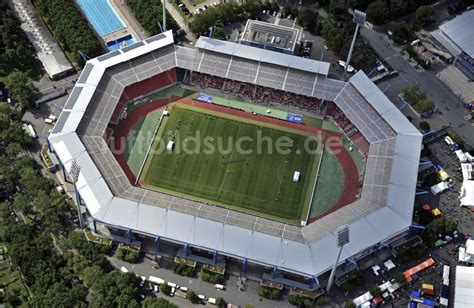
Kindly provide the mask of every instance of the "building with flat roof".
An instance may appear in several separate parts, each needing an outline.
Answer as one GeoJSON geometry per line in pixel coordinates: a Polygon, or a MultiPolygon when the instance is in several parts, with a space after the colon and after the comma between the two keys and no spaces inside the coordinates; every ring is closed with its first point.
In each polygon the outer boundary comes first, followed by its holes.
{"type": "Polygon", "coordinates": [[[293,280],[301,281],[297,285],[313,290],[319,286],[318,277],[332,268],[337,253],[336,230],[343,225],[348,225],[351,231],[351,242],[344,246],[339,265],[354,264],[360,259],[405,238],[409,231],[419,227],[411,224],[422,138],[420,133],[370,79],[361,70],[345,82],[328,78],[329,63],[289,55],[239,44],[201,37],[192,48],[175,45],[171,30],[140,42],[98,57],[87,62],[58,119],[48,138],[49,144],[60,160],[67,179],[72,165],[81,166],[76,185],[78,195],[87,208],[92,220],[90,226],[96,233],[99,226],[122,232],[131,243],[135,237],[154,239],[158,254],[162,243],[180,246],[180,256],[191,257],[193,249],[202,255],[206,253],[213,264],[219,264],[221,257],[242,263],[242,272],[246,272],[247,264],[264,267],[268,272],[264,277],[291,284],[293,280]],[[210,77],[224,79],[318,99],[336,105],[368,143],[366,166],[359,196],[355,201],[303,226],[297,226],[136,186],[107,145],[111,132],[129,102],[143,97],[148,93],[183,81],[185,75],[204,74],[210,77]],[[277,277],[291,277],[283,280],[277,277]]]}
{"type": "Polygon", "coordinates": [[[457,17],[452,20],[441,25],[438,30],[431,32],[431,36],[434,40],[435,44],[451,53],[455,58],[455,65],[459,68],[472,80],[474,80],[474,39],[473,41],[474,33],[474,10],[470,10],[457,17]]]}
{"type": "Polygon", "coordinates": [[[293,55],[295,52],[296,46],[299,39],[300,29],[283,26],[260,21],[254,20],[247,20],[246,25],[241,35],[240,43],[243,44],[293,55]]]}

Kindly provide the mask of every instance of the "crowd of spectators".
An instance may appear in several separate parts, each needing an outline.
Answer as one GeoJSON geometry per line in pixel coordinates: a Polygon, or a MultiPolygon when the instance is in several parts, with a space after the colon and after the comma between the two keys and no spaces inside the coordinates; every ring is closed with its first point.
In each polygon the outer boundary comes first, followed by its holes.
{"type": "Polygon", "coordinates": [[[327,105],[326,112],[326,116],[331,117],[338,126],[347,134],[354,130],[355,126],[352,123],[339,108],[334,102],[329,102],[327,105]]]}
{"type": "Polygon", "coordinates": [[[250,102],[258,104],[279,104],[294,107],[301,109],[310,111],[314,113],[321,113],[321,101],[317,98],[301,95],[280,90],[272,89],[258,85],[234,81],[222,78],[194,72],[192,76],[191,84],[196,84],[204,88],[212,88],[224,91],[233,95],[242,96],[250,101],[250,102]]]}

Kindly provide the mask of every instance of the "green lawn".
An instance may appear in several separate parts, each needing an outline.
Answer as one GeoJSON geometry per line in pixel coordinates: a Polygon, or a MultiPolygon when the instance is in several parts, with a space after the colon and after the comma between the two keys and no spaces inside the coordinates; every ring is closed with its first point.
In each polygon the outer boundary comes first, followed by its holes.
{"type": "MultiPolygon", "coordinates": [[[[217,115],[206,110],[199,111],[175,107],[168,116],[163,119],[152,149],[152,153],[148,156],[141,177],[143,185],[149,188],[190,197],[197,200],[219,205],[257,215],[295,224],[306,218],[313,186],[320,157],[319,151],[312,153],[303,150],[307,136],[303,133],[299,135],[296,131],[280,130],[264,124],[247,123],[224,114],[217,115]],[[257,134],[273,142],[283,136],[293,143],[293,147],[287,147],[289,153],[276,153],[274,146],[273,153],[267,153],[268,141],[261,142],[259,147],[258,142],[244,141],[241,148],[250,153],[240,153],[236,150],[237,140],[242,137],[249,137],[253,140],[257,140],[257,134]],[[174,151],[158,150],[165,147],[170,140],[176,141],[174,151]],[[301,171],[300,182],[292,182],[294,171],[301,171]],[[193,142],[190,138],[200,133],[199,142],[193,142]],[[217,151],[209,151],[212,145],[217,151]],[[259,154],[258,148],[264,149],[259,154]],[[232,137],[234,142],[228,142],[232,137]],[[221,142],[217,141],[220,136],[221,142]],[[212,142],[209,138],[214,138],[212,142]]],[[[314,150],[317,146],[317,142],[313,140],[307,143],[314,150]]]]}
{"type": "Polygon", "coordinates": [[[153,140],[153,133],[160,118],[163,110],[158,110],[148,114],[147,116],[138,122],[130,129],[125,145],[124,153],[127,163],[134,174],[138,175],[140,169],[142,164],[145,159],[150,144],[153,140]]]}
{"type": "Polygon", "coordinates": [[[313,197],[310,213],[310,218],[321,214],[334,205],[340,197],[343,189],[344,181],[344,175],[343,170],[336,157],[328,148],[325,148],[323,154],[316,187],[314,198],[313,197]]]}

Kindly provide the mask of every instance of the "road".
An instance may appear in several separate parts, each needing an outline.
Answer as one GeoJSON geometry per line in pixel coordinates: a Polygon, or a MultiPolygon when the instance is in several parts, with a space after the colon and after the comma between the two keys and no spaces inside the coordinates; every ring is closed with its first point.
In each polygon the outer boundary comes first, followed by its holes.
{"type": "MultiPolygon", "coordinates": [[[[238,305],[244,306],[251,303],[254,307],[289,307],[294,307],[284,298],[278,301],[263,299],[258,294],[258,290],[259,284],[254,281],[247,281],[247,291],[243,292],[238,290],[237,285],[237,277],[232,275],[225,281],[226,289],[222,291],[214,288],[212,284],[202,281],[198,278],[184,277],[173,273],[169,268],[172,264],[163,264],[173,262],[162,259],[160,263],[160,269],[153,268],[150,260],[145,258],[141,263],[136,264],[132,264],[119,260],[114,256],[111,257],[107,257],[117,269],[124,267],[139,276],[144,276],[148,278],[151,275],[161,278],[168,282],[172,282],[176,283],[180,286],[185,286],[194,291],[198,294],[202,294],[208,297],[223,297],[227,302],[238,305]]],[[[184,301],[178,297],[164,297],[168,300],[177,304],[181,307],[187,307],[192,305],[188,301],[184,301]]]]}
{"type": "Polygon", "coordinates": [[[167,10],[172,17],[174,19],[181,29],[185,30],[186,34],[186,38],[191,42],[193,43],[197,40],[196,39],[190,30],[187,23],[173,4],[168,0],[162,0],[162,2],[165,1],[167,10]]]}
{"type": "Polygon", "coordinates": [[[474,146],[474,127],[469,124],[464,118],[467,114],[459,98],[450,91],[436,76],[436,72],[430,71],[425,71],[419,72],[408,63],[401,55],[398,48],[394,47],[383,32],[379,32],[374,29],[363,28],[360,33],[371,45],[394,69],[398,70],[400,74],[398,78],[402,79],[405,87],[412,84],[418,84],[420,87],[443,113],[443,117],[448,125],[452,126],[455,132],[459,134],[469,145],[474,146]],[[448,105],[451,110],[445,110],[448,105]]]}

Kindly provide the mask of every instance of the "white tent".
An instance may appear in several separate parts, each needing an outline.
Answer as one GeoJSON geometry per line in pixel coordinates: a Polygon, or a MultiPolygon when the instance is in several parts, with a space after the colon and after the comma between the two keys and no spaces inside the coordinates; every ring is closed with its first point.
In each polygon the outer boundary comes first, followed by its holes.
{"type": "Polygon", "coordinates": [[[385,262],[384,261],[384,265],[388,271],[389,271],[394,268],[396,267],[392,260],[390,259],[388,260],[385,262]]]}
{"type": "Polygon", "coordinates": [[[437,184],[432,186],[431,188],[431,192],[435,195],[439,194],[439,193],[443,192],[449,188],[447,184],[445,182],[441,182],[437,184]]]}
{"type": "Polygon", "coordinates": [[[465,181],[470,180],[474,180],[474,175],[473,164],[469,163],[463,163],[462,165],[461,163],[461,168],[463,176],[463,180],[465,181]]]}
{"type": "Polygon", "coordinates": [[[474,158],[469,152],[465,152],[465,155],[468,161],[470,162],[474,162],[474,158]]]}
{"type": "Polygon", "coordinates": [[[461,186],[460,199],[460,205],[463,206],[470,207],[474,207],[474,180],[470,180],[472,181],[464,181],[462,187],[461,186]]]}
{"type": "Polygon", "coordinates": [[[460,162],[463,163],[467,162],[467,158],[463,151],[461,150],[456,150],[455,153],[457,156],[460,162]]]}
{"type": "Polygon", "coordinates": [[[360,307],[365,303],[373,299],[373,297],[371,293],[369,292],[367,292],[353,300],[353,303],[356,307],[360,307]]]}
{"type": "Polygon", "coordinates": [[[472,308],[474,301],[474,267],[456,266],[455,294],[454,299],[454,307],[459,308],[472,308]]]}

